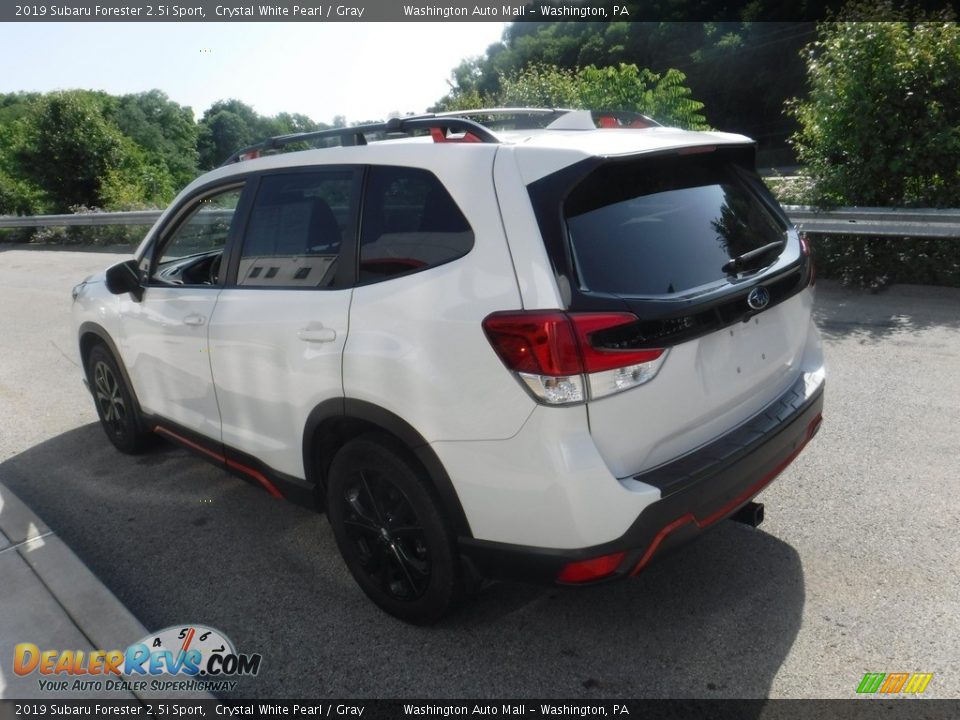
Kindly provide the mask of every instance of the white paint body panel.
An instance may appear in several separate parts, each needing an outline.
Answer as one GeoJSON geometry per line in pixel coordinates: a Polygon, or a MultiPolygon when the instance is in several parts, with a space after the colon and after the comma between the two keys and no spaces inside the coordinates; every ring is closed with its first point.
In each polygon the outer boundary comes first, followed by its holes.
{"type": "Polygon", "coordinates": [[[534,134],[512,146],[518,157],[523,184],[529,184],[581,160],[596,156],[607,157],[663,151],[705,145],[749,145],[753,142],[741,135],[716,132],[690,132],[672,128],[656,127],[642,130],[611,129],[598,132],[584,131],[553,131],[534,134]]]}
{"type": "Polygon", "coordinates": [[[188,288],[148,287],[139,303],[127,294],[119,299],[120,335],[117,344],[141,406],[146,412],[167,418],[216,440],[220,440],[220,418],[211,377],[207,334],[211,316],[220,292],[218,288],[188,288]]]}
{"type": "Polygon", "coordinates": [[[626,477],[665,463],[705,444],[747,420],[787,390],[803,372],[802,362],[810,333],[816,336],[816,330],[808,330],[812,301],[811,291],[806,290],[743,323],[739,323],[706,336],[672,347],[658,375],[647,384],[588,403],[590,424],[598,450],[615,476],[626,477]]]}
{"type": "Polygon", "coordinates": [[[619,537],[633,522],[643,509],[660,498],[660,490],[636,481],[629,490],[611,474],[599,452],[589,431],[586,409],[583,405],[563,408],[538,406],[520,431],[513,437],[499,441],[471,442],[436,442],[432,446],[454,483],[476,538],[528,546],[569,549],[593,546],[619,537]]]}
{"type": "Polygon", "coordinates": [[[307,417],[312,409],[325,400],[342,396],[341,359],[347,336],[351,290],[319,290],[228,288],[222,291],[210,328],[210,346],[212,373],[222,418],[222,436],[225,444],[254,456],[274,469],[295,477],[304,478],[302,436],[307,417]],[[322,338],[324,330],[334,337],[328,341],[303,340],[304,330],[322,338]]]}
{"type": "Polygon", "coordinates": [[[510,251],[520,290],[523,309],[551,309],[563,307],[563,302],[552,266],[546,251],[526,187],[522,181],[515,148],[505,146],[497,155],[494,170],[494,178],[501,215],[508,227],[510,251]]]}
{"type": "MultiPolygon", "coordinates": [[[[517,432],[536,405],[497,358],[482,329],[482,320],[491,312],[521,308],[521,302],[492,182],[494,152],[486,152],[481,156],[470,151],[483,148],[460,147],[461,152],[446,156],[444,165],[430,164],[429,152],[420,152],[415,159],[405,145],[405,164],[430,168],[440,178],[471,225],[475,235],[474,248],[464,257],[423,271],[355,288],[350,315],[350,332],[344,354],[343,384],[345,397],[373,403],[401,417],[429,442],[440,440],[478,440],[508,438],[517,432]]],[[[433,151],[444,146],[427,145],[416,150],[433,151]]]]}

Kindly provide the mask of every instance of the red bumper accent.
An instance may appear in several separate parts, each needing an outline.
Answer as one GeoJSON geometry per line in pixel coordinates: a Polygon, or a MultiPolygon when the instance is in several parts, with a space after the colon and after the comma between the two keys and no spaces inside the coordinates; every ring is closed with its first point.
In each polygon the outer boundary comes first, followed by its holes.
{"type": "Polygon", "coordinates": [[[658,531],[642,556],[629,575],[636,575],[650,562],[660,546],[669,535],[678,529],[690,523],[694,523],[698,529],[702,530],[733,513],[736,509],[748,502],[783,471],[796,458],[819,429],[822,421],[822,414],[818,413],[808,424],[803,442],[787,457],[758,481],[736,497],[703,519],[697,518],[693,513],[686,513],[663,527],[658,531]]]}

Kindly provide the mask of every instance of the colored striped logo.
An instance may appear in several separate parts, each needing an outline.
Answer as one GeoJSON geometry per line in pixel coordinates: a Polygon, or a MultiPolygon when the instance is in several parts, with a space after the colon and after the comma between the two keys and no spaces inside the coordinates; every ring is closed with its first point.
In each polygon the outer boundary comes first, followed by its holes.
{"type": "Polygon", "coordinates": [[[932,679],[934,673],[866,673],[855,691],[859,694],[872,694],[876,693],[889,694],[918,694],[923,693],[932,679]]]}

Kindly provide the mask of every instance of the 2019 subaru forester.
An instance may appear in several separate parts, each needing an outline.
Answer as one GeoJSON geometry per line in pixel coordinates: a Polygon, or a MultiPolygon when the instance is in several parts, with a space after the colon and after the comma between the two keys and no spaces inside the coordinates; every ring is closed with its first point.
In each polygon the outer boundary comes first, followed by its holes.
{"type": "Polygon", "coordinates": [[[388,123],[271,139],[244,151],[187,187],[161,216],[132,258],[74,288],[78,350],[106,435],[123,452],[140,452],[158,435],[179,442],[278,496],[324,508],[347,566],[365,593],[385,610],[411,622],[429,622],[448,611],[477,576],[583,584],[638,573],[660,551],[739,511],[796,456],[820,426],[824,373],[820,340],[811,319],[813,271],[809,250],[754,171],[754,146],[745,136],[664,128],[641,116],[548,110],[490,110],[395,119],[388,123]],[[292,142],[333,142],[335,147],[268,154],[292,142]]]}

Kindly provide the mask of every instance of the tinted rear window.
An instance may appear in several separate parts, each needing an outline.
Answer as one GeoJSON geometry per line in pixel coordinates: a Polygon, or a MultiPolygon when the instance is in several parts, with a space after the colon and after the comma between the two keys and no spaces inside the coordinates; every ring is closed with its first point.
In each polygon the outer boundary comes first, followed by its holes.
{"type": "MultiPolygon", "coordinates": [[[[582,289],[631,296],[670,295],[721,282],[727,277],[722,268],[729,260],[751,250],[784,239],[786,229],[756,194],[762,191],[750,176],[719,155],[698,154],[693,156],[610,162],[598,168],[574,189],[564,205],[564,216],[582,289]]],[[[775,251],[765,258],[763,266],[777,258],[775,251]]]]}
{"type": "Polygon", "coordinates": [[[367,281],[386,278],[436,266],[466,255],[474,245],[474,233],[456,203],[436,176],[424,169],[382,166],[370,168],[364,204],[360,248],[360,281],[367,281]]]}

